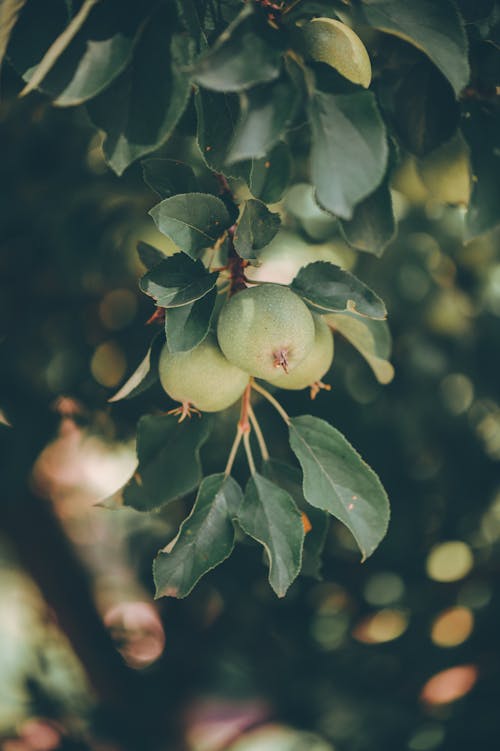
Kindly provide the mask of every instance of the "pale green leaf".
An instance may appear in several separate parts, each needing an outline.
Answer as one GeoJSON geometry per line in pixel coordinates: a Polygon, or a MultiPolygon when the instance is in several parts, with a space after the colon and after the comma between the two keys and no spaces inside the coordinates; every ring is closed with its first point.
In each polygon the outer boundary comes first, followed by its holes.
{"type": "Polygon", "coordinates": [[[323,420],[308,415],[290,419],[290,444],[300,463],[304,474],[303,490],[306,499],[311,505],[326,511],[346,525],[353,535],[362,553],[363,560],[370,556],[386,534],[389,518],[389,501],[380,480],[340,432],[323,420]]]}
{"type": "Polygon", "coordinates": [[[197,258],[203,250],[214,245],[216,241],[231,224],[230,216],[223,202],[218,198],[209,194],[201,193],[188,193],[173,196],[164,200],[149,211],[159,230],[168,237],[185,253],[193,258],[197,258]]]}
{"type": "Polygon", "coordinates": [[[394,368],[388,359],[391,353],[391,337],[387,321],[372,320],[347,314],[331,314],[324,317],[333,330],[337,331],[351,343],[366,360],[378,381],[383,384],[387,384],[391,382],[394,376],[394,368]]]}
{"type": "Polygon", "coordinates": [[[301,296],[315,311],[321,313],[349,311],[358,315],[376,319],[386,319],[387,312],[383,302],[375,293],[355,276],[332,263],[324,261],[317,261],[301,268],[291,283],[291,289],[301,296]]]}
{"type": "Polygon", "coordinates": [[[381,182],[386,171],[388,155],[385,127],[377,107],[374,95],[370,92],[337,95],[327,94],[317,91],[310,101],[310,116],[312,131],[311,164],[311,176],[317,199],[321,206],[343,219],[351,219],[356,204],[373,192],[381,182]]]}

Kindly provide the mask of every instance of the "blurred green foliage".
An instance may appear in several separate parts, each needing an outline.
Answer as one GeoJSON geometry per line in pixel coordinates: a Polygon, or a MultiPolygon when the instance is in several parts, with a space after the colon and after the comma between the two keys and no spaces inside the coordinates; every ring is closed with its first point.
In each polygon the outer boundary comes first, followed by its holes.
{"type": "MultiPolygon", "coordinates": [[[[277,602],[268,588],[260,548],[240,544],[231,562],[206,577],[187,601],[159,604],[167,635],[166,655],[148,669],[160,689],[165,713],[177,713],[191,729],[190,748],[197,749],[192,717],[194,699],[265,700],[267,717],[318,734],[340,751],[491,749],[498,732],[498,651],[500,535],[500,387],[500,261],[497,236],[491,235],[463,244],[463,211],[438,204],[419,179],[409,158],[396,176],[395,204],[400,218],[400,231],[381,260],[361,255],[352,263],[387,303],[393,337],[394,381],[382,387],[359,355],[337,335],[331,390],[310,403],[307,393],[285,393],[282,403],[293,415],[305,411],[334,421],[382,477],[392,501],[391,531],[375,556],[361,567],[347,532],[337,523],[329,531],[322,582],[300,577],[285,600],[277,602]],[[442,703],[443,687],[424,702],[421,691],[432,676],[455,666],[474,666],[478,676],[470,672],[452,679],[466,696],[442,703]],[[435,621],[445,610],[458,607],[440,635],[435,621]],[[435,548],[448,541],[458,541],[454,548],[435,548]]],[[[106,400],[142,358],[151,332],[144,325],[154,308],[136,288],[142,269],[135,255],[136,240],[159,241],[153,224],[144,222],[145,211],[157,200],[144,186],[137,165],[119,181],[105,169],[95,136],[80,112],[53,110],[41,98],[19,102],[8,95],[10,80],[6,74],[4,98],[0,105],[0,142],[4,144],[0,180],[4,188],[0,211],[0,408],[12,425],[36,404],[49,405],[62,394],[82,402],[84,428],[112,446],[131,437],[139,414],[169,406],[159,388],[133,401],[107,407],[106,400]]],[[[0,733],[13,734],[23,713],[64,718],[78,713],[67,690],[67,655],[62,673],[51,674],[51,636],[41,640],[36,596],[26,617],[9,630],[15,607],[8,571],[14,564],[4,557],[2,561],[1,649],[2,693],[8,687],[9,705],[2,711],[0,733]],[[37,702],[40,671],[46,700],[37,702]],[[17,692],[24,681],[32,696],[17,692]]],[[[145,588],[151,592],[151,551],[168,541],[193,498],[157,514],[147,535],[130,525],[126,541],[129,565],[139,573],[145,588]]],[[[217,419],[216,437],[202,454],[207,472],[220,468],[233,435],[227,426],[234,417],[223,412],[217,419]]],[[[256,409],[264,427],[279,439],[284,429],[264,405],[256,409]]],[[[299,223],[294,229],[310,245],[321,239],[299,223]]],[[[33,426],[47,440],[54,436],[54,423],[33,426]]],[[[262,738],[255,748],[268,750],[262,738]]],[[[303,748],[317,748],[308,739],[303,748]]],[[[10,428],[0,425],[4,437],[10,428]]]]}

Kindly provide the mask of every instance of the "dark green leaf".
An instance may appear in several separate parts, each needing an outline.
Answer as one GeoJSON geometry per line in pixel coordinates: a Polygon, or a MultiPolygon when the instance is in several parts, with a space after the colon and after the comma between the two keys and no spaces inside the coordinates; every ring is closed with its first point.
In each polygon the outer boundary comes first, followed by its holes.
{"type": "Polygon", "coordinates": [[[271,212],[264,203],[255,199],[251,199],[244,202],[243,207],[234,235],[234,246],[239,256],[248,260],[255,260],[260,255],[258,251],[270,243],[278,231],[281,223],[279,214],[271,212]]]}
{"type": "Polygon", "coordinates": [[[468,211],[466,217],[466,239],[471,239],[489,231],[500,223],[500,182],[499,178],[500,158],[500,110],[484,103],[469,104],[467,116],[463,122],[463,131],[470,149],[473,178],[473,187],[468,211]]]}
{"type": "Polygon", "coordinates": [[[237,517],[239,523],[244,532],[263,545],[269,559],[269,580],[273,589],[279,597],[283,597],[290,585],[298,575],[301,566],[304,531],[300,512],[289,494],[264,477],[256,473],[250,478],[246,487],[244,500],[237,517]]]}
{"type": "Polygon", "coordinates": [[[247,159],[261,158],[266,156],[292,122],[298,103],[298,93],[293,83],[288,77],[283,76],[274,82],[257,86],[240,95],[240,118],[231,145],[227,159],[228,163],[236,162],[247,159]]]}
{"type": "Polygon", "coordinates": [[[217,296],[217,291],[215,287],[205,295],[192,303],[178,307],[167,309],[165,313],[165,329],[167,337],[167,345],[170,352],[181,352],[191,350],[204,340],[208,332],[217,296]]]}
{"type": "Polygon", "coordinates": [[[197,115],[197,139],[201,154],[208,167],[227,176],[235,176],[234,171],[226,166],[226,157],[233,137],[238,115],[238,103],[236,95],[220,93],[203,89],[199,89],[196,93],[195,100],[197,115]]]}
{"type": "Polygon", "coordinates": [[[376,28],[402,38],[424,52],[449,81],[457,95],[467,84],[470,73],[467,54],[467,42],[462,21],[452,0],[418,0],[363,0],[363,8],[368,23],[376,28]]]}
{"type": "Polygon", "coordinates": [[[207,46],[207,40],[204,28],[204,14],[199,9],[195,0],[175,0],[179,17],[184,28],[195,39],[198,51],[207,46]]]}
{"type": "Polygon", "coordinates": [[[318,580],[322,580],[322,566],[323,562],[322,558],[330,524],[330,518],[328,513],[310,506],[305,513],[311,526],[305,537],[303,552],[303,558],[301,570],[301,574],[318,580]]]}
{"type": "Polygon", "coordinates": [[[310,504],[328,512],[345,524],[351,532],[360,548],[364,559],[371,555],[385,535],[389,519],[389,505],[387,496],[376,474],[368,466],[340,432],[321,419],[306,415],[290,419],[290,445],[300,462],[304,475],[304,495],[310,504]]]}
{"type": "Polygon", "coordinates": [[[389,383],[394,378],[394,368],[388,360],[391,354],[392,344],[389,328],[386,321],[372,320],[348,314],[331,314],[325,317],[332,330],[337,331],[353,345],[368,363],[378,381],[383,384],[389,383]]]}
{"type": "Polygon", "coordinates": [[[472,88],[493,98],[496,92],[496,87],[498,83],[500,66],[500,24],[498,24],[492,29],[485,40],[480,42],[476,42],[471,52],[471,56],[474,61],[474,80],[472,88]]]}
{"type": "Polygon", "coordinates": [[[167,257],[145,274],[140,281],[140,287],[142,291],[154,298],[158,306],[168,308],[173,308],[186,305],[199,299],[205,295],[215,286],[218,276],[217,272],[209,272],[200,260],[194,261],[183,253],[175,253],[174,255],[167,257]]]}
{"type": "Polygon", "coordinates": [[[188,193],[197,191],[197,180],[191,167],[184,163],[173,159],[153,158],[149,158],[142,162],[143,177],[146,184],[162,198],[168,198],[179,193],[188,193]]]}
{"type": "Polygon", "coordinates": [[[458,0],[457,4],[460,12],[466,21],[475,21],[486,18],[492,11],[497,0],[458,0]]]}
{"type": "Polygon", "coordinates": [[[262,464],[262,473],[266,478],[286,491],[293,499],[300,510],[304,509],[305,503],[302,488],[302,474],[299,468],[288,463],[271,457],[262,464]]]}
{"type": "Polygon", "coordinates": [[[203,250],[213,245],[216,241],[231,224],[229,214],[223,202],[218,198],[212,195],[203,193],[188,193],[173,196],[164,200],[149,211],[159,230],[168,237],[184,252],[193,258],[197,258],[203,250]]]}
{"type": "Polygon", "coordinates": [[[250,88],[256,84],[273,80],[279,76],[281,61],[280,36],[270,28],[261,17],[254,14],[252,5],[247,4],[238,16],[225,30],[210,49],[200,57],[193,69],[192,74],[195,81],[205,88],[225,92],[234,92],[250,88]]]}
{"type": "Polygon", "coordinates": [[[123,503],[140,511],[150,511],[186,494],[196,488],[202,477],[199,453],[201,447],[209,437],[211,425],[207,418],[186,420],[180,424],[174,415],[164,415],[156,416],[148,415],[141,418],[138,424],[137,443],[138,466],[136,472],[122,490],[123,503]]]}
{"type": "Polygon", "coordinates": [[[378,110],[374,96],[370,91],[346,95],[333,95],[316,92],[310,103],[310,114],[312,129],[311,165],[312,179],[318,201],[327,210],[344,219],[350,219],[356,204],[375,190],[382,180],[386,170],[388,155],[385,127],[378,110]]]}
{"type": "Polygon", "coordinates": [[[301,574],[321,580],[322,554],[326,540],[329,523],[329,517],[327,513],[308,505],[304,498],[302,487],[302,474],[298,468],[276,459],[270,459],[264,463],[262,468],[263,474],[266,478],[288,492],[300,509],[305,510],[311,529],[306,533],[304,541],[301,574]]]}
{"type": "MultiPolygon", "coordinates": [[[[141,32],[141,26],[153,4],[150,0],[140,4],[124,4],[119,0],[95,3],[76,34],[69,39],[62,52],[56,54],[55,47],[51,49],[53,60],[38,85],[55,99],[56,104],[63,106],[78,104],[98,95],[122,72],[131,59],[133,48],[141,32]]],[[[43,2],[29,2],[24,10],[9,45],[9,56],[15,67],[27,82],[38,74],[38,66],[45,55],[44,66],[49,60],[48,50],[58,37],[62,38],[69,28],[64,3],[51,3],[50,13],[43,2]]]]}
{"type": "Polygon", "coordinates": [[[115,395],[107,401],[114,402],[135,397],[142,393],[157,382],[158,378],[158,362],[160,353],[164,343],[164,337],[159,331],[154,337],[150,346],[143,360],[137,368],[115,395]]]}
{"type": "Polygon", "coordinates": [[[431,63],[425,61],[414,66],[409,70],[395,94],[394,107],[394,120],[397,132],[403,144],[410,152],[423,157],[449,138],[456,129],[459,118],[459,107],[452,90],[447,81],[431,63]]]}
{"type": "Polygon", "coordinates": [[[351,220],[341,220],[340,225],[344,236],[348,243],[357,249],[372,253],[378,257],[382,255],[387,246],[395,236],[396,226],[388,178],[387,177],[375,191],[356,206],[351,220]]]}
{"type": "Polygon", "coordinates": [[[351,220],[340,220],[340,226],[342,233],[351,246],[364,251],[372,253],[378,257],[382,255],[387,246],[395,236],[397,225],[394,214],[390,187],[390,183],[393,169],[398,162],[398,152],[394,141],[389,141],[389,165],[383,181],[376,190],[356,206],[351,220]]]}
{"type": "Polygon", "coordinates": [[[329,262],[317,261],[301,268],[290,286],[298,294],[314,309],[321,313],[349,311],[368,318],[383,319],[388,315],[383,301],[369,288],[352,274],[329,262]]]}
{"type": "Polygon", "coordinates": [[[116,173],[121,174],[133,161],[157,148],[169,138],[187,104],[191,90],[187,67],[193,56],[193,43],[189,38],[172,32],[173,24],[168,8],[162,6],[151,18],[135,48],[131,65],[108,89],[87,105],[91,119],[105,134],[103,146],[106,159],[116,173]]]}
{"type": "Polygon", "coordinates": [[[141,261],[148,271],[155,267],[166,258],[165,253],[151,245],[143,241],[139,241],[137,245],[137,251],[141,261]]]}
{"type": "Polygon", "coordinates": [[[280,200],[290,181],[292,170],[292,161],[289,147],[284,143],[280,141],[272,150],[268,156],[258,160],[252,160],[251,165],[249,179],[249,188],[253,195],[265,203],[274,203],[280,200]]]}
{"type": "Polygon", "coordinates": [[[64,0],[53,0],[50,14],[41,2],[26,2],[22,8],[19,16],[10,36],[7,51],[7,57],[17,72],[22,76],[23,80],[27,81],[31,72],[35,69],[47,50],[57,37],[64,31],[70,20],[68,8],[64,0]]]}
{"type": "Polygon", "coordinates": [[[182,524],[171,549],[167,552],[161,551],[155,560],[153,570],[156,589],[156,597],[169,596],[181,598],[188,595],[201,577],[228,558],[233,550],[235,533],[232,519],[237,513],[242,501],[242,492],[239,486],[233,479],[222,474],[205,477],[200,487],[192,511],[182,524]]]}

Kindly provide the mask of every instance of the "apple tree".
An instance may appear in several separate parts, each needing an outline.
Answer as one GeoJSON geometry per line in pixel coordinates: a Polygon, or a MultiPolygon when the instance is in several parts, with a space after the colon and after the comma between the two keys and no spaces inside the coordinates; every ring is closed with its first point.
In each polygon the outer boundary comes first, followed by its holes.
{"type": "Polygon", "coordinates": [[[249,0],[68,1],[4,0],[1,5],[0,59],[17,73],[22,98],[35,90],[59,108],[78,107],[102,137],[102,151],[110,170],[120,177],[140,161],[145,183],[158,197],[149,206],[150,221],[170,242],[169,252],[142,241],[137,249],[144,271],[139,287],[150,300],[149,335],[144,337],[144,359],[110,401],[114,405],[143,394],[159,381],[164,391],[164,409],[141,416],[137,428],[137,469],[126,485],[104,504],[152,512],[196,491],[194,503],[173,540],[166,540],[153,563],[157,596],[186,597],[204,575],[230,556],[236,543],[249,537],[265,550],[271,588],[281,598],[299,574],[317,570],[330,518],[338,519],[353,535],[364,559],[372,554],[388,531],[389,501],[380,480],[338,428],[316,415],[288,413],[287,392],[309,388],[316,412],[335,386],[335,367],[330,375],[336,342],[343,337],[360,352],[381,384],[393,379],[386,305],[369,282],[352,274],[341,255],[313,254],[273,276],[272,259],[294,260],[293,238],[308,237],[319,244],[338,239],[346,248],[380,258],[398,231],[390,185],[402,159],[413,158],[422,179],[441,203],[463,206],[466,243],[495,228],[499,217],[498,17],[492,3],[443,0],[339,0],[334,2],[249,0]],[[215,438],[218,417],[227,410],[223,430],[234,435],[225,462],[210,473],[203,467],[199,452],[215,438]],[[282,429],[265,434],[259,415],[269,408],[280,417],[282,429]],[[245,456],[246,470],[233,471],[240,456],[245,456]],[[440,163],[452,173],[444,183],[440,163]]]}

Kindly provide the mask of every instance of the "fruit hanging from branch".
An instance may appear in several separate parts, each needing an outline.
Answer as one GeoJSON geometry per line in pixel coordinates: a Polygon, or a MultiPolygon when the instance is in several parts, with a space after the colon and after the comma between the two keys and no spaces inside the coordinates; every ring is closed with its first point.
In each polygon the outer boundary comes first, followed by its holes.
{"type": "Polygon", "coordinates": [[[216,412],[226,409],[240,398],[249,380],[248,374],[241,370],[226,359],[218,346],[217,339],[213,334],[209,334],[198,346],[186,352],[170,352],[166,343],[161,353],[158,366],[159,377],[162,387],[173,400],[180,402],[187,407],[191,406],[202,412],[216,412]]]}
{"type": "Polygon", "coordinates": [[[315,333],[314,322],[311,314],[304,302],[288,288],[273,284],[264,284],[248,288],[232,296],[222,308],[217,325],[217,335],[220,346],[228,360],[253,376],[268,380],[279,372],[290,374],[306,358],[313,346],[315,333]]]}
{"type": "Polygon", "coordinates": [[[286,285],[259,273],[258,281],[251,271],[282,228],[294,237],[340,243],[379,257],[395,235],[396,223],[390,191],[393,170],[404,148],[420,159],[419,168],[436,201],[468,205],[466,223],[468,240],[491,230],[498,222],[498,117],[488,55],[484,55],[494,19],[465,23],[452,0],[316,3],[304,1],[230,0],[223,3],[136,3],[126,45],[120,20],[106,4],[87,3],[89,14],[74,13],[71,2],[64,4],[68,16],[44,53],[30,31],[39,26],[39,2],[25,2],[8,44],[7,57],[31,88],[39,88],[61,106],[83,104],[91,121],[103,134],[103,157],[119,176],[139,158],[155,153],[143,163],[145,181],[161,200],[149,210],[157,228],[177,251],[168,257],[144,242],[138,251],[147,270],[139,286],[157,305],[151,321],[160,327],[142,363],[112,401],[139,394],[159,379],[166,393],[158,413],[139,420],[137,445],[138,469],[122,492],[122,502],[144,512],[154,510],[198,489],[197,498],[177,537],[160,553],[154,570],[158,595],[185,596],[204,574],[227,557],[233,549],[235,525],[263,546],[269,563],[271,585],[281,597],[301,570],[305,543],[301,515],[314,506],[339,520],[352,532],[364,558],[373,552],[385,534],[389,515],[388,499],[377,477],[338,430],[314,415],[290,416],[279,400],[279,392],[311,387],[313,396],[334,357],[331,329],[348,340],[367,360],[380,383],[389,383],[393,374],[385,304],[354,272],[345,255],[313,255],[286,285]],[[233,445],[221,474],[205,477],[199,454],[218,415],[241,398],[233,445]],[[278,412],[288,430],[289,446],[276,448],[260,427],[255,408],[263,399],[278,412]],[[273,469],[273,456],[287,454],[302,477],[292,495],[273,469]],[[430,154],[452,164],[451,177],[460,176],[459,190],[436,183],[430,154]],[[234,461],[243,445],[250,475],[244,491],[232,476],[234,461]],[[192,411],[216,413],[179,423],[168,411],[167,395],[182,406],[173,410],[185,417],[192,411]],[[115,47],[119,38],[121,53],[110,57],[101,50],[115,47]],[[254,379],[268,381],[271,391],[254,379]]]}

